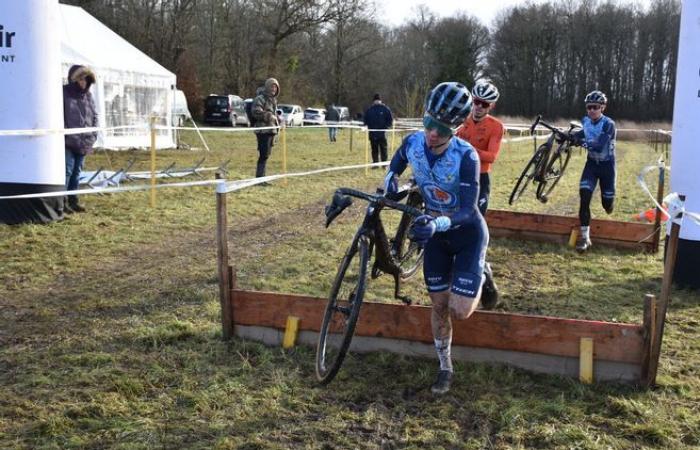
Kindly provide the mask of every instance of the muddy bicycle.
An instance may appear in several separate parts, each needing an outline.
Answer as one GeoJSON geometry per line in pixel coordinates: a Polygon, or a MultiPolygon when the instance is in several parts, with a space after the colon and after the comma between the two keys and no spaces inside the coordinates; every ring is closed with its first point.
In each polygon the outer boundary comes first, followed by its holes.
{"type": "Polygon", "coordinates": [[[415,274],[422,262],[423,248],[408,236],[416,218],[423,214],[423,199],[415,186],[408,186],[388,198],[382,195],[374,195],[348,188],[340,188],[334,194],[332,203],[326,209],[326,227],[352,203],[352,196],[368,202],[364,219],[354,236],[341,262],[332,285],[319,333],[316,356],[316,376],[323,385],[329,383],[338,372],[351,343],[366,289],[369,275],[374,279],[385,273],[393,276],[395,285],[394,296],[409,305],[412,301],[410,297],[400,294],[401,282],[415,274]],[[393,238],[389,240],[381,218],[381,211],[386,208],[397,210],[403,213],[393,238]],[[370,272],[369,263],[374,254],[374,262],[370,272]]]}
{"type": "Polygon", "coordinates": [[[543,121],[539,114],[529,129],[532,135],[539,124],[552,132],[545,142],[538,147],[518,178],[509,198],[510,205],[516,202],[527,188],[531,182],[536,184],[536,198],[544,204],[548,201],[549,196],[563,175],[565,171],[571,156],[571,147],[576,145],[573,137],[581,128],[581,124],[577,122],[571,122],[569,128],[565,131],[543,121]],[[556,142],[557,148],[553,149],[556,142]]]}

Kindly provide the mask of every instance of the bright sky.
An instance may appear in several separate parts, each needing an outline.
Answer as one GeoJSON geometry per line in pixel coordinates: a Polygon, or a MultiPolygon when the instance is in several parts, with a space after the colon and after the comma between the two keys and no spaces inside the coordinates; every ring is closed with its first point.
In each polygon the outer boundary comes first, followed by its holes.
{"type": "MultiPolygon", "coordinates": [[[[490,26],[499,11],[510,6],[526,4],[528,0],[375,0],[377,5],[377,17],[379,21],[390,26],[401,25],[406,19],[415,17],[416,7],[421,4],[427,5],[431,11],[439,17],[443,17],[455,14],[462,11],[479,19],[486,25],[490,26]]],[[[651,0],[629,0],[627,1],[648,5],[651,0]]],[[[533,3],[541,3],[547,0],[529,0],[533,3]]]]}

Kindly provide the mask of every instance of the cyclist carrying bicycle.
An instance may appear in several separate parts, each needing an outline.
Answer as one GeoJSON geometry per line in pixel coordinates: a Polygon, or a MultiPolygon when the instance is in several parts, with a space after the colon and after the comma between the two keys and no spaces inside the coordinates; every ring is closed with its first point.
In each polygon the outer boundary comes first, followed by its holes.
{"type": "Polygon", "coordinates": [[[585,97],[587,116],[582,119],[583,129],[573,136],[575,144],[582,145],[587,148],[587,160],[583,170],[580,182],[580,206],[579,210],[580,228],[580,235],[575,249],[581,253],[587,251],[592,245],[590,237],[590,222],[591,218],[590,205],[593,193],[598,182],[600,182],[601,198],[602,205],[607,214],[612,214],[615,195],[616,173],[615,153],[616,129],[614,121],[603,113],[607,104],[607,96],[599,90],[594,90],[585,97]]]}
{"type": "Polygon", "coordinates": [[[477,152],[469,143],[453,136],[453,127],[462,123],[471,110],[472,100],[469,90],[462,84],[455,82],[445,82],[436,86],[427,97],[423,121],[424,129],[406,137],[392,159],[385,180],[385,193],[397,192],[398,178],[410,164],[425,203],[427,214],[419,217],[413,228],[415,239],[425,244],[424,279],[432,304],[431,323],[435,346],[440,363],[437,379],[431,387],[433,394],[444,394],[449,390],[453,376],[453,367],[451,357],[452,319],[467,319],[476,309],[481,295],[484,278],[484,260],[489,238],[485,221],[478,207],[480,162],[477,152]]]}

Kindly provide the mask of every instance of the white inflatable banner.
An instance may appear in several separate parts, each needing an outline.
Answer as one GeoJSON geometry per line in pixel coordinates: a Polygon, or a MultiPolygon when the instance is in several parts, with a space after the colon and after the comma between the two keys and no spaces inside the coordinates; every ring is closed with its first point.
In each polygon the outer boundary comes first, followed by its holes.
{"type": "MultiPolygon", "coordinates": [[[[698,147],[697,125],[700,114],[700,0],[683,0],[682,9],[675,97],[674,101],[672,154],[671,163],[671,191],[686,195],[685,208],[691,211],[700,211],[700,178],[697,173],[700,166],[700,151],[698,147]]],[[[700,226],[690,221],[685,221],[681,230],[680,238],[696,241],[700,241],[700,226]]]]}
{"type": "MultiPolygon", "coordinates": [[[[5,0],[0,2],[0,130],[49,129],[63,129],[60,42],[54,35],[59,26],[57,0],[31,0],[13,1],[5,0]]],[[[59,133],[40,136],[3,136],[0,147],[0,183],[15,183],[61,185],[65,184],[64,139],[59,133]]]]}

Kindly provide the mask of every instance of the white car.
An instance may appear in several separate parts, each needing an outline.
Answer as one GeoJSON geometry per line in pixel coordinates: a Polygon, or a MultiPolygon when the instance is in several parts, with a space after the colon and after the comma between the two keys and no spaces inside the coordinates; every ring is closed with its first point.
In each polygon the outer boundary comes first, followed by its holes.
{"type": "Polygon", "coordinates": [[[303,124],[316,125],[321,125],[325,123],[325,118],[326,110],[321,108],[307,108],[304,112],[303,124]]]}
{"type": "Polygon", "coordinates": [[[289,104],[278,104],[278,111],[281,111],[281,117],[284,124],[289,127],[296,126],[302,126],[304,121],[304,114],[301,106],[297,105],[289,104]]]}

